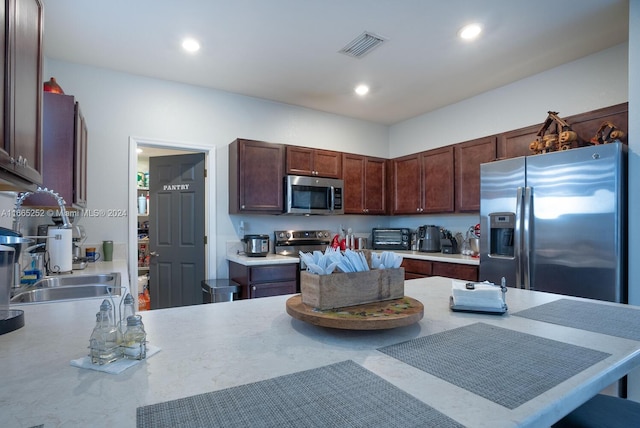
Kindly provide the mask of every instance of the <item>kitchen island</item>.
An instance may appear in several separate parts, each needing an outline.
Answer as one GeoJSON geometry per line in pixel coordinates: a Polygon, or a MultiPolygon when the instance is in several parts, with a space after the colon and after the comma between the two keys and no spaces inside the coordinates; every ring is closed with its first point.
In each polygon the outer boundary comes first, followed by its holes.
{"type": "Polygon", "coordinates": [[[464,426],[481,427],[548,426],[640,364],[640,341],[621,338],[514,316],[516,312],[564,298],[553,294],[511,289],[507,293],[508,313],[501,316],[450,311],[451,279],[432,277],[405,282],[405,294],[424,303],[424,318],[415,324],[390,330],[374,331],[337,330],[314,326],[290,317],[284,308],[291,295],[141,312],[149,344],[161,348],[157,354],[117,375],[72,367],[69,361],[85,355],[100,299],[16,306],[25,311],[26,327],[0,337],[0,365],[2,372],[2,388],[0,392],[0,427],[58,426],[136,427],[136,408],[265,380],[350,360],[464,426]],[[498,327],[609,354],[568,379],[514,408],[505,407],[403,362],[379,350],[384,347],[478,324],[490,328],[498,327]]]}

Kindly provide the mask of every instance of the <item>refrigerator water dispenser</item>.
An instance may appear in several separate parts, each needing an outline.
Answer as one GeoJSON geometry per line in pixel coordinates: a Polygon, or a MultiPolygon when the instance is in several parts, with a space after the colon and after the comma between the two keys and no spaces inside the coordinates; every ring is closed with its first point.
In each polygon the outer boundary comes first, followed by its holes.
{"type": "Polygon", "coordinates": [[[489,243],[489,256],[514,257],[514,240],[515,218],[515,213],[509,213],[501,212],[499,213],[493,213],[489,214],[489,224],[490,228],[489,243]]]}

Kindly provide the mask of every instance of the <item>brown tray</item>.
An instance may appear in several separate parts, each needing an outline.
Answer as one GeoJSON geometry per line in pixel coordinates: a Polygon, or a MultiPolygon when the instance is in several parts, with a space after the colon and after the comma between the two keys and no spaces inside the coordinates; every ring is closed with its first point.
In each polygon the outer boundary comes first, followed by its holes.
{"type": "Polygon", "coordinates": [[[320,310],[302,303],[301,295],[299,294],[288,299],[286,303],[287,313],[294,318],[315,325],[339,329],[356,330],[374,330],[389,329],[414,324],[423,318],[424,312],[424,305],[417,300],[406,296],[401,298],[359,305],[327,310],[320,310]]]}

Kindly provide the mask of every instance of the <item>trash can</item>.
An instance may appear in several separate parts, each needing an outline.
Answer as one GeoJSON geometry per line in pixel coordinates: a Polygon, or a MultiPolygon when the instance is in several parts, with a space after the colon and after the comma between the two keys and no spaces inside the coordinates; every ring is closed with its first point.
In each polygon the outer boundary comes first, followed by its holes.
{"type": "Polygon", "coordinates": [[[239,284],[229,279],[208,279],[201,282],[203,301],[203,303],[210,303],[227,302],[232,301],[239,291],[239,284]]]}

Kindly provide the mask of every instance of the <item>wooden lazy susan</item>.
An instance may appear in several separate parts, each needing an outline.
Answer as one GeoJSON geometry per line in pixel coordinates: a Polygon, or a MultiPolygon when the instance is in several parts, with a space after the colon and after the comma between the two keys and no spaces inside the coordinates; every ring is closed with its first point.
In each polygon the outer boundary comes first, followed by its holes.
{"type": "Polygon", "coordinates": [[[298,294],[288,299],[286,303],[287,313],[294,318],[315,325],[339,329],[356,330],[374,330],[389,329],[414,324],[423,318],[424,312],[424,305],[417,300],[406,296],[401,298],[327,310],[320,310],[302,303],[302,296],[298,294]]]}

